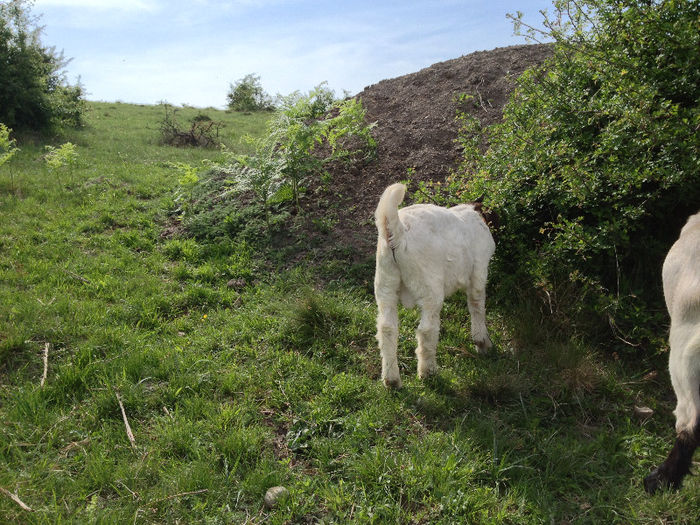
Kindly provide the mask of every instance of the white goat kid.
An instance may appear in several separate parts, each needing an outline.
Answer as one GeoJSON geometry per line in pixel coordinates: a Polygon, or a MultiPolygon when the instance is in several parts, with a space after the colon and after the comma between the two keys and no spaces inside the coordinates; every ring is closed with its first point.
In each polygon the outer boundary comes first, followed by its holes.
{"type": "Polygon", "coordinates": [[[693,453],[700,442],[700,212],[690,217],[677,240],[671,248],[664,262],[662,273],[664,294],[671,321],[669,342],[670,346],[669,369],[677,403],[675,411],[677,440],[667,459],[644,479],[645,490],[652,494],[659,488],[671,487],[675,489],[680,487],[683,479],[690,471],[693,453]]]}
{"type": "Polygon", "coordinates": [[[449,209],[425,203],[398,209],[406,190],[404,184],[393,184],[384,191],[375,213],[378,236],[374,288],[378,308],[377,334],[382,360],[382,378],[386,386],[399,388],[401,384],[397,358],[398,328],[397,308],[399,301],[406,307],[420,306],[421,319],[416,332],[417,341],[418,377],[424,378],[437,371],[436,352],[439,334],[441,309],[445,298],[460,289],[467,293],[472,337],[480,353],[485,353],[492,346],[485,323],[485,292],[489,262],[495,250],[495,244],[487,225],[473,204],[464,204],[449,209]]]}

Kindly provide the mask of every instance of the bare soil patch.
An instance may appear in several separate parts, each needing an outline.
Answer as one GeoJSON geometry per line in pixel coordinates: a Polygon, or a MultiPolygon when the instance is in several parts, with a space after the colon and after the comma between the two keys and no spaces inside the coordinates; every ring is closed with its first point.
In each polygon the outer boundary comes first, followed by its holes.
{"type": "Polygon", "coordinates": [[[310,221],[304,235],[313,237],[320,255],[330,248],[345,250],[351,262],[364,260],[373,255],[376,235],[373,219],[374,208],[384,188],[394,182],[406,179],[409,168],[414,170],[413,180],[443,181],[458,164],[461,150],[456,142],[458,126],[455,120],[458,96],[463,93],[474,95],[476,104],[473,114],[486,126],[501,120],[503,109],[515,85],[515,79],[527,69],[543,62],[552,53],[548,45],[522,45],[477,52],[433,65],[415,73],[382,81],[367,87],[357,95],[366,109],[368,122],[377,122],[374,132],[378,145],[377,158],[362,168],[335,167],[332,171],[331,184],[311,187],[303,203],[310,221]],[[319,233],[319,224],[326,226],[319,233]]]}

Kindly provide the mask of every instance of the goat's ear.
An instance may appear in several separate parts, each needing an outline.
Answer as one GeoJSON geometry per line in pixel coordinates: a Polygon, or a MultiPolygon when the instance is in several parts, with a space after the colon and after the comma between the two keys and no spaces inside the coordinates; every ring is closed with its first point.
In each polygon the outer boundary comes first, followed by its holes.
{"type": "Polygon", "coordinates": [[[483,203],[485,196],[485,195],[483,194],[473,202],[478,203],[480,204],[483,203]]]}

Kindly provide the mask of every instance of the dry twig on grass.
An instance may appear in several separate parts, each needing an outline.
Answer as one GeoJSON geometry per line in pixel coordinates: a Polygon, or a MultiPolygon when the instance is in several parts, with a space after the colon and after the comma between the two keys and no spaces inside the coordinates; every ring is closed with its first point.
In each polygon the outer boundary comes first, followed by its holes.
{"type": "Polygon", "coordinates": [[[126,430],[127,436],[131,444],[132,448],[136,449],[136,445],[134,436],[128,421],[126,413],[122,402],[118,392],[114,391],[121,410],[122,415],[126,430]]]}
{"type": "Polygon", "coordinates": [[[29,512],[33,512],[33,509],[27,505],[16,495],[12,493],[6,489],[0,486],[0,491],[11,499],[17,504],[24,510],[29,512]]]}
{"type": "Polygon", "coordinates": [[[64,270],[65,273],[78,280],[86,284],[92,284],[92,282],[88,279],[76,273],[69,270],[64,270]]]}
{"type": "Polygon", "coordinates": [[[150,502],[148,506],[153,506],[166,501],[173,499],[190,495],[202,494],[208,492],[208,489],[201,489],[193,491],[184,492],[172,495],[150,502]]]}
{"type": "Polygon", "coordinates": [[[43,387],[47,378],[48,368],[48,356],[50,345],[47,341],[44,346],[43,357],[43,362],[44,366],[43,373],[40,383],[40,387],[44,388],[43,387]]]}

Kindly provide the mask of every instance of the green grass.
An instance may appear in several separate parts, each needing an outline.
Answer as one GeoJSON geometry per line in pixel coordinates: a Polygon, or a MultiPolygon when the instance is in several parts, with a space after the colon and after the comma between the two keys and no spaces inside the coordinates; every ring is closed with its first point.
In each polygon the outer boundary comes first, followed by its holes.
{"type": "MultiPolygon", "coordinates": [[[[401,391],[386,391],[379,381],[379,357],[374,338],[374,306],[370,288],[371,270],[332,265],[335,279],[317,280],[318,269],[305,266],[276,271],[246,244],[213,244],[160,236],[168,224],[178,177],[170,162],[195,164],[220,156],[217,150],[177,149],[157,144],[162,108],[94,102],[87,127],[54,140],[54,145],[70,140],[78,145],[79,162],[72,172],[51,174],[42,163],[43,143],[25,141],[18,156],[0,172],[0,450],[0,484],[34,510],[30,513],[0,493],[0,523],[51,523],[693,523],[700,512],[700,485],[692,476],[680,492],[647,497],[640,480],[666,453],[672,442],[673,398],[662,355],[627,364],[546,328],[526,306],[511,311],[491,299],[488,319],[498,351],[487,357],[477,356],[468,334],[466,298],[458,296],[448,302],[443,313],[438,376],[422,383],[415,377],[414,334],[418,314],[402,310],[400,364],[405,386],[401,391]],[[273,485],[285,485],[291,494],[277,509],[264,509],[263,494],[273,485]],[[653,419],[642,423],[632,416],[635,404],[655,408],[653,419]],[[49,344],[47,383],[40,387],[45,343],[49,344]],[[118,400],[122,403],[135,439],[133,447],[128,438],[118,400]]],[[[265,116],[231,114],[210,110],[211,117],[228,123],[221,133],[231,149],[241,149],[240,135],[263,132],[265,116]]]]}

